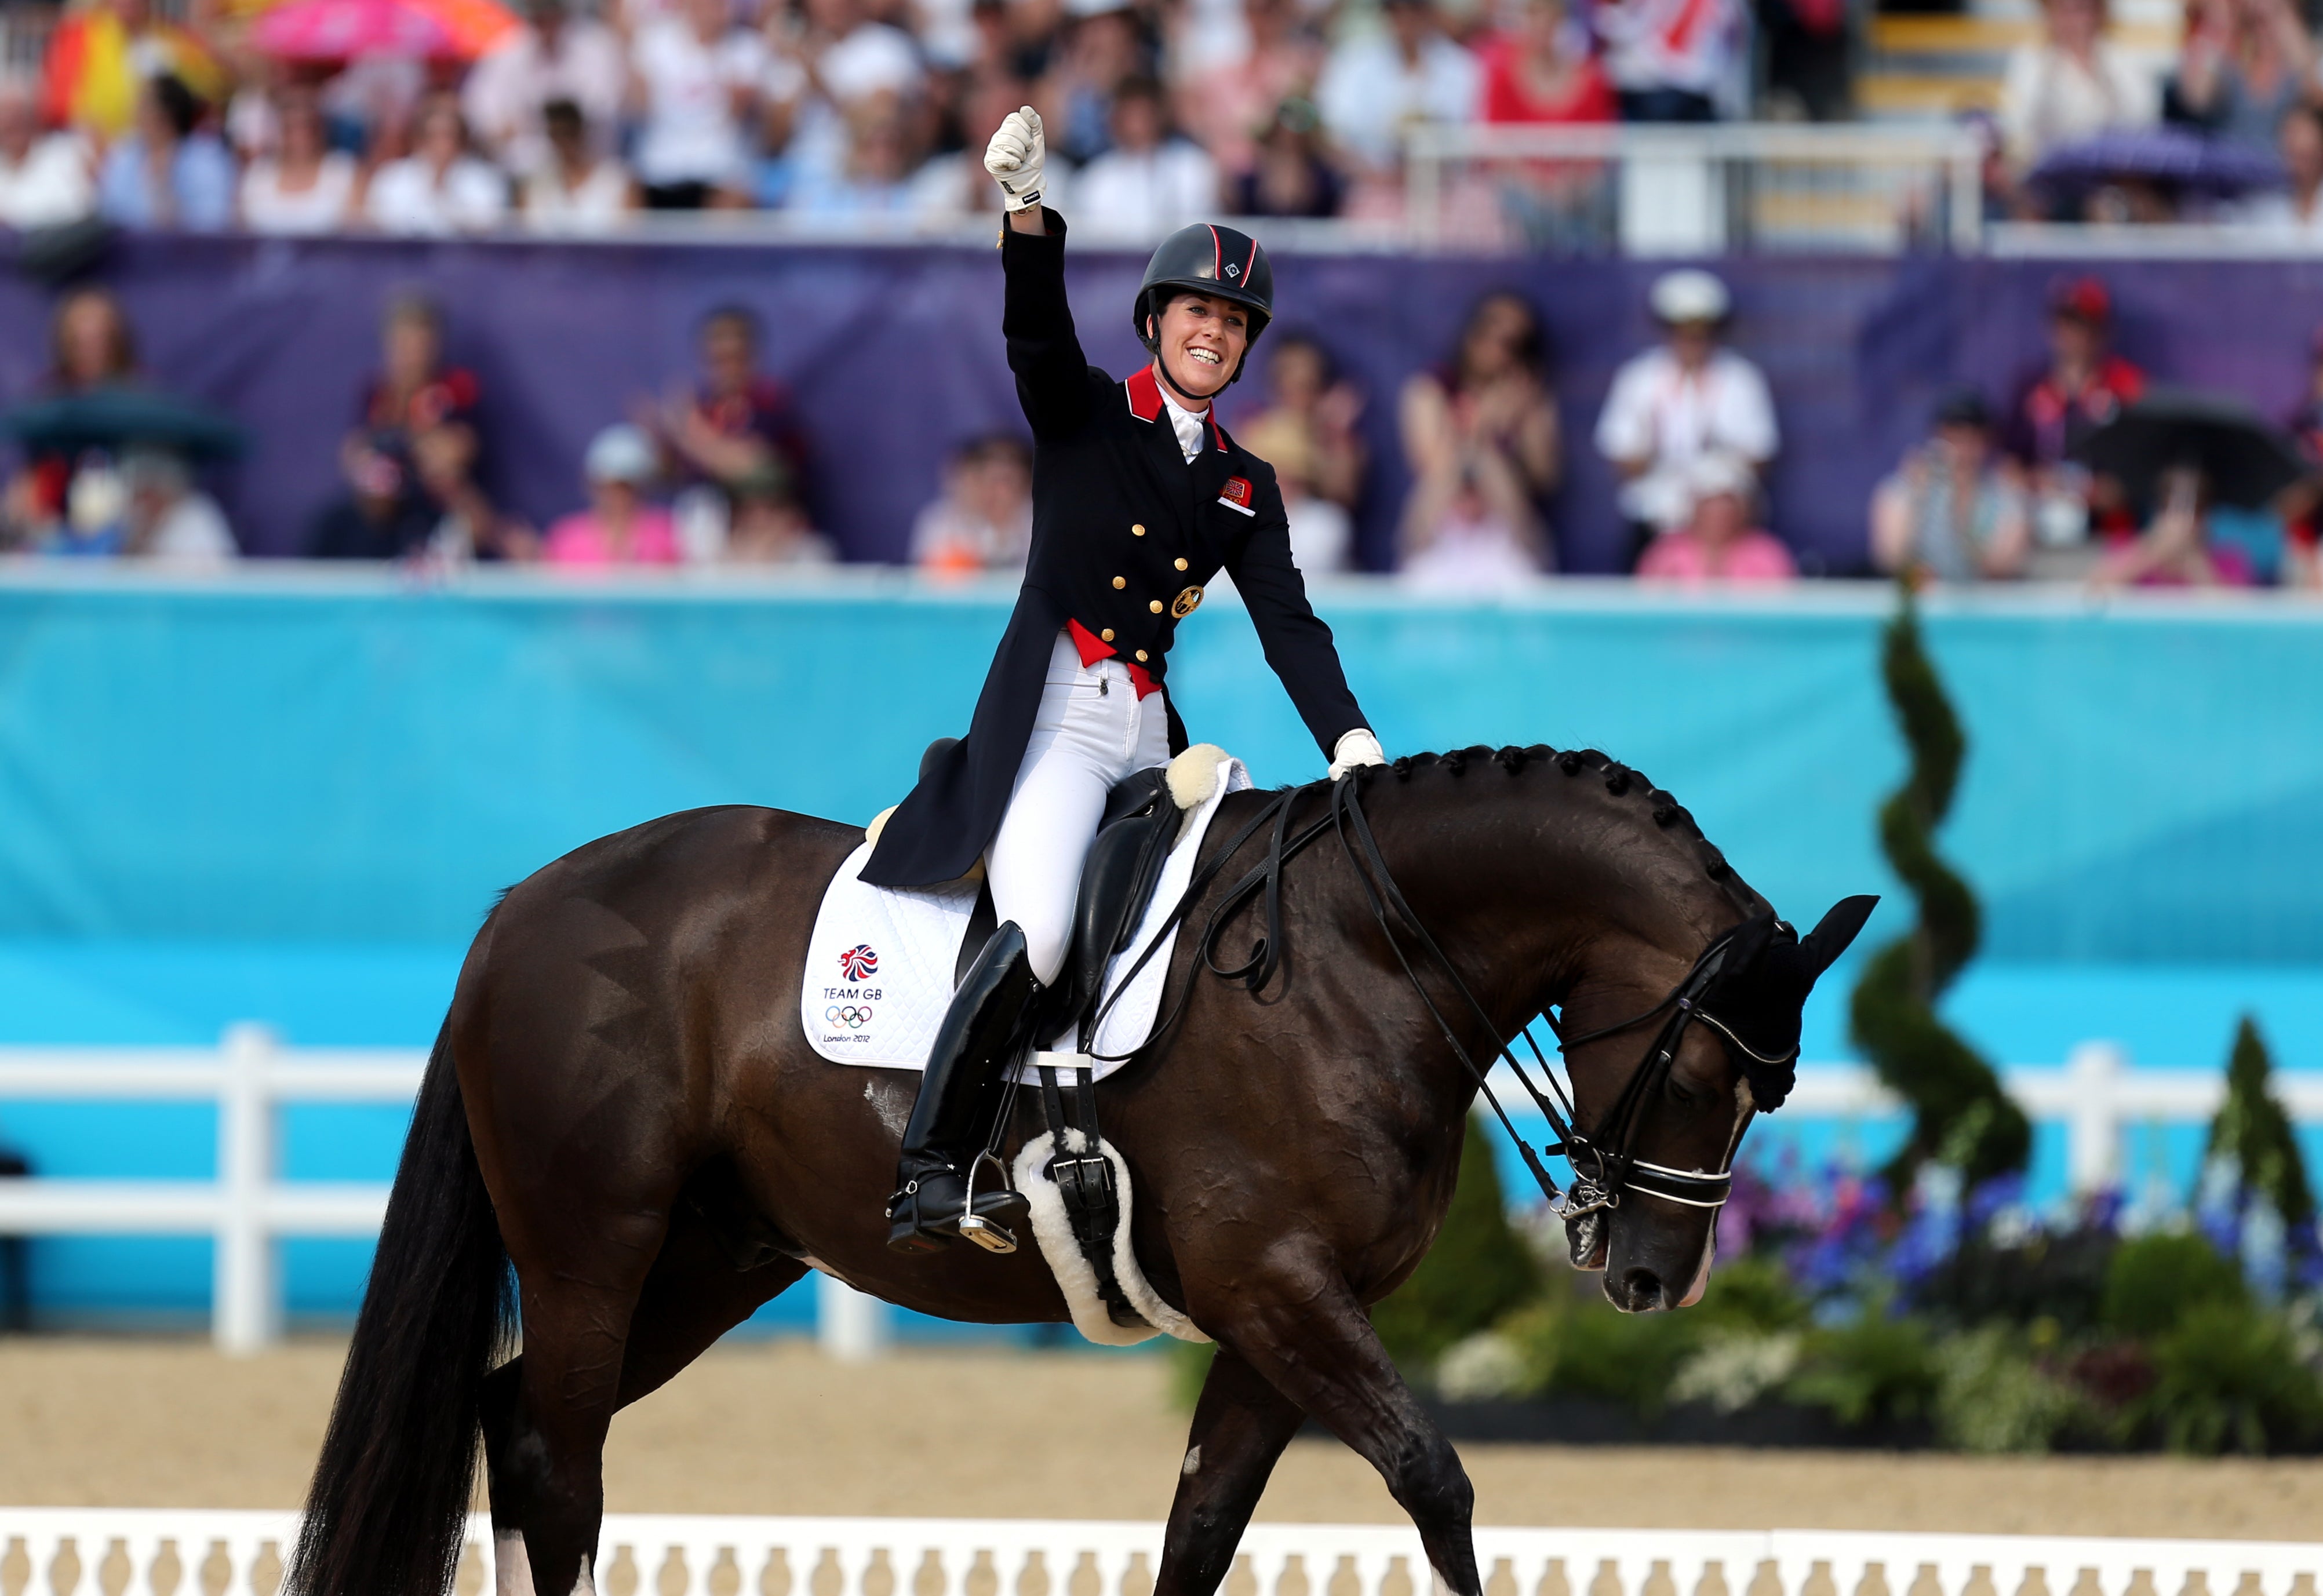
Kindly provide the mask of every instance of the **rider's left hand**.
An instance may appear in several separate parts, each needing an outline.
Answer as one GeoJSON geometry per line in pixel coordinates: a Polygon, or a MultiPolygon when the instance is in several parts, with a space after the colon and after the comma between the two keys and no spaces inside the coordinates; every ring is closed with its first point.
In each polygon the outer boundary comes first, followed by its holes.
{"type": "Polygon", "coordinates": [[[1368,728],[1358,727],[1345,733],[1337,741],[1328,772],[1330,779],[1336,781],[1358,766],[1382,766],[1387,763],[1375,735],[1368,728]]]}

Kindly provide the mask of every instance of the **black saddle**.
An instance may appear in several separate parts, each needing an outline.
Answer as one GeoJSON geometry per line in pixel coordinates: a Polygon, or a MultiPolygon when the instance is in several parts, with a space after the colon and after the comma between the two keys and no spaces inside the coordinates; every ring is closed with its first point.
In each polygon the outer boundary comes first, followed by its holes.
{"type": "MultiPolygon", "coordinates": [[[[1094,1016],[1108,960],[1127,945],[1153,895],[1180,825],[1180,814],[1169,791],[1165,768],[1137,772],[1109,793],[1097,833],[1084,861],[1065,965],[1048,991],[1038,1033],[1045,1039],[1087,1024],[1094,1016]]],[[[955,986],[997,926],[988,883],[979,892],[955,963],[955,986]]],[[[939,739],[922,759],[924,771],[953,739],[939,739]]]]}

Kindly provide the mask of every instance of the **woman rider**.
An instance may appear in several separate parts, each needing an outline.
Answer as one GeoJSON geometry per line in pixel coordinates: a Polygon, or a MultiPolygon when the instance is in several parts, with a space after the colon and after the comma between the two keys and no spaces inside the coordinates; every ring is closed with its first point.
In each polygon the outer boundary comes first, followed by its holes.
{"type": "MultiPolygon", "coordinates": [[[[904,1140],[888,1245],[899,1251],[930,1251],[960,1232],[983,1087],[1020,1038],[1039,993],[1060,974],[1082,864],[1111,787],[1140,770],[1166,763],[1188,740],[1162,684],[1175,624],[1200,603],[1204,583],[1223,567],[1244,600],[1272,665],[1338,775],[1383,758],[1344,677],[1328,628],[1313,614],[1290,554],[1285,512],[1272,470],[1223,433],[1210,409],[1272,315],[1272,267],[1255,241],[1228,229],[1198,224],[1166,239],[1149,263],[1132,316],[1152,362],[1121,383],[1088,365],[1077,339],[1063,280],[1064,221],[1040,203],[1045,144],[1039,115],[1028,106],[1005,117],[984,160],[1005,196],[1004,336],[1035,445],[1033,537],[1024,583],[963,739],[937,754],[882,831],[860,878],[879,886],[918,889],[960,879],[982,858],[998,926],[961,980],[940,1028],[904,1140]]],[[[1025,1211],[1019,1194],[996,1189],[976,1195],[977,1217],[1008,1229],[1025,1211]]]]}

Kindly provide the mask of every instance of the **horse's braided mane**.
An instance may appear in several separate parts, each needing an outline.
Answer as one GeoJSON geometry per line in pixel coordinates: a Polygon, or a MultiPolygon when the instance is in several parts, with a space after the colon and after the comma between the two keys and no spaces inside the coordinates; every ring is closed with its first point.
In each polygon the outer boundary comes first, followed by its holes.
{"type": "Polygon", "coordinates": [[[1419,771],[1437,770],[1458,778],[1475,767],[1497,766],[1511,777],[1522,775],[1529,766],[1551,765],[1563,777],[1600,776],[1607,792],[1617,799],[1637,792],[1646,802],[1653,826],[1665,830],[1677,830],[1694,843],[1701,864],[1710,878],[1730,892],[1742,890],[1727,858],[1706,837],[1691,813],[1669,793],[1654,785],[1644,774],[1596,749],[1558,749],[1543,743],[1524,747],[1509,746],[1495,749],[1481,745],[1440,753],[1425,752],[1396,758],[1388,767],[1396,782],[1409,783],[1419,771]]]}

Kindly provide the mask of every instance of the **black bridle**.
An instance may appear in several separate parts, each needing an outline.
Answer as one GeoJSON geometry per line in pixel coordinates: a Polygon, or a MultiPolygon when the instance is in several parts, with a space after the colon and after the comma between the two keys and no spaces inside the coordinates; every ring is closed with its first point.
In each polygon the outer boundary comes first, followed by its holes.
{"type": "MultiPolygon", "coordinates": [[[[1406,936],[1450,984],[1459,1002],[1495,1038],[1499,1027],[1408,902],[1380,852],[1360,798],[1363,772],[1327,784],[1326,814],[1292,832],[1290,812],[1308,786],[1278,791],[1195,876],[1145,949],[1085,1025],[1084,1047],[1113,1004],[1239,849],[1262,829],[1270,834],[1265,856],[1222,894],[1206,921],[1197,949],[1204,968],[1258,992],[1280,967],[1283,944],[1280,899],[1282,872],[1289,860],[1327,830],[1337,836],[1383,936],[1447,1045],[1474,1081],[1557,1216],[1569,1219],[1616,1206],[1627,1191],[1715,1211],[1731,1196],[1733,1157],[1754,1109],[1744,1096],[1716,1173],[1684,1170],[1642,1160],[1634,1151],[1652,1096],[1666,1083],[1687,1027],[1699,1020],[1736,1050],[1763,1064],[1786,1061],[1759,1058],[1702,1004],[1723,969],[1740,926],[1713,940],[1679,985],[1652,1007],[1615,1023],[1567,1038],[1556,1016],[1546,1015],[1564,1054],[1666,1016],[1616,1101],[1591,1132],[1581,1132],[1575,1102],[1527,1029],[1520,1031],[1541,1075],[1539,1084],[1504,1041],[1483,1066],[1469,1052],[1405,949],[1406,936]],[[1490,1063],[1504,1062],[1548,1123],[1556,1139],[1536,1151],[1518,1132],[1487,1078],[1490,1063]],[[1220,966],[1216,950],[1227,922],[1262,888],[1266,931],[1244,962],[1220,966]],[[1564,1157],[1574,1172],[1567,1196],[1542,1163],[1543,1155],[1564,1157]]],[[[1154,1047],[1181,1018],[1195,985],[1191,980],[1142,1045],[1125,1059],[1154,1047]]]]}

